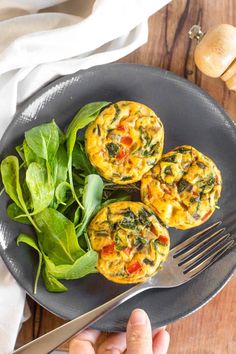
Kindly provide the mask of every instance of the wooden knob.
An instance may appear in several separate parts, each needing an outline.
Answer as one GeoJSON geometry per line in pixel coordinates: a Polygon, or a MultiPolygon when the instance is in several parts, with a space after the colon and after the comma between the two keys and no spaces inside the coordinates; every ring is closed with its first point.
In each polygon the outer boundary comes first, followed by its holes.
{"type": "Polygon", "coordinates": [[[200,71],[209,76],[214,78],[221,77],[223,81],[225,81],[228,89],[236,91],[236,27],[226,24],[221,24],[214,27],[205,34],[202,32],[200,26],[193,26],[189,32],[190,39],[197,39],[199,42],[195,48],[194,57],[195,62],[200,71]]]}

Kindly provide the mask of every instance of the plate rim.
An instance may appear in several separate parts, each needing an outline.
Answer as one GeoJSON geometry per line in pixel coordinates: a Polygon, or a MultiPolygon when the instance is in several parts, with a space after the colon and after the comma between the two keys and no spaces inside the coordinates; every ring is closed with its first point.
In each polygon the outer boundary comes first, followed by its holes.
{"type": "MultiPolygon", "coordinates": [[[[230,126],[235,136],[236,136],[236,124],[230,117],[220,104],[217,101],[201,88],[193,82],[165,69],[154,67],[150,65],[126,63],[111,63],[107,64],[104,64],[91,67],[87,69],[83,69],[71,74],[59,77],[39,89],[30,97],[18,106],[13,118],[5,130],[0,140],[1,146],[7,138],[9,129],[11,128],[18,119],[19,115],[31,104],[40,98],[44,94],[45,94],[52,88],[61,83],[63,83],[81,75],[86,74],[86,72],[95,72],[104,68],[112,67],[113,69],[116,67],[124,67],[128,69],[130,68],[138,70],[148,70],[164,79],[166,78],[173,81],[173,80],[185,86],[187,85],[195,91],[199,92],[201,96],[209,101],[219,110],[221,114],[230,126]]],[[[231,269],[216,288],[196,306],[191,306],[192,310],[181,311],[175,316],[169,316],[166,322],[158,322],[158,326],[162,326],[176,321],[179,319],[187,317],[205,305],[221,291],[231,279],[236,269],[236,261],[235,266],[231,269]]],[[[12,269],[10,267],[9,260],[7,255],[2,247],[0,247],[0,253],[5,265],[16,281],[26,292],[29,296],[41,306],[58,317],[68,320],[69,318],[60,314],[56,311],[52,310],[38,300],[33,293],[29,293],[24,287],[21,280],[16,279],[12,269]]],[[[97,329],[101,329],[101,325],[97,327],[95,323],[92,327],[97,329]]],[[[151,323],[155,326],[155,322],[151,323]]],[[[115,328],[114,324],[113,328],[115,328]]]]}

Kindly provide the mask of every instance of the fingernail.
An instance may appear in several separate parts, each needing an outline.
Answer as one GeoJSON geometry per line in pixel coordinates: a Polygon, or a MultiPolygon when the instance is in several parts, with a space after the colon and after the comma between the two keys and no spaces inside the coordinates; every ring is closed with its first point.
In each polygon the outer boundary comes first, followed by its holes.
{"type": "Polygon", "coordinates": [[[130,319],[130,324],[133,325],[145,325],[147,321],[147,315],[145,311],[141,309],[135,309],[132,313],[130,319]]]}

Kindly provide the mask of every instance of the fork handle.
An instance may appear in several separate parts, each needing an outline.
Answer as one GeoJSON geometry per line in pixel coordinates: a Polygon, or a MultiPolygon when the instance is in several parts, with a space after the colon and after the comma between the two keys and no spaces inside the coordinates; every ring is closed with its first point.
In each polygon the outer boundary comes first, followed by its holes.
{"type": "Polygon", "coordinates": [[[137,285],[100,306],[84,314],[45,334],[29,343],[14,351],[12,354],[45,354],[49,353],[63,343],[75,335],[79,333],[116,307],[123,303],[137,294],[142,292],[150,287],[147,283],[141,283],[137,285]]]}

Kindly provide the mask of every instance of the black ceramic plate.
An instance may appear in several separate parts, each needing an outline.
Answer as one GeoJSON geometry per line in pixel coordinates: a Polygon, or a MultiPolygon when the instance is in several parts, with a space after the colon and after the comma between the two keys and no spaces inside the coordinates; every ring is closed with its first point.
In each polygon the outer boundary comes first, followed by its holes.
{"type": "MultiPolygon", "coordinates": [[[[221,219],[228,230],[235,236],[236,232],[236,221],[235,217],[236,207],[236,130],[234,125],[223,110],[217,103],[195,85],[166,71],[139,65],[113,64],[93,68],[59,79],[43,89],[26,103],[21,108],[8,128],[0,143],[0,158],[12,153],[14,148],[22,139],[24,132],[33,126],[50,121],[53,117],[61,127],[66,126],[81,106],[89,102],[105,100],[114,102],[120,100],[130,100],[139,101],[151,107],[162,119],[165,129],[165,151],[173,148],[178,145],[187,144],[195,147],[205,154],[209,155],[216,163],[222,172],[223,180],[223,192],[219,204],[221,209],[216,211],[208,223],[201,227],[187,231],[170,230],[172,247],[192,234],[217,220],[221,219]]],[[[37,295],[33,295],[32,290],[37,262],[37,255],[26,246],[17,247],[15,240],[18,234],[23,231],[32,232],[27,226],[9,220],[5,212],[8,199],[4,193],[1,197],[0,219],[0,246],[1,254],[8,268],[16,279],[35,300],[52,312],[65,319],[71,319],[103,303],[126,289],[126,285],[120,285],[107,281],[100,275],[92,275],[80,280],[66,282],[69,292],[58,294],[47,292],[40,279],[37,295]]],[[[115,310],[96,323],[95,327],[107,331],[124,330],[129,314],[134,307],[141,307],[147,311],[151,319],[153,326],[161,326],[191,313],[208,301],[226,284],[235,269],[236,261],[236,251],[233,250],[209,269],[188,283],[179,287],[170,289],[159,289],[148,291],[132,299],[115,310]]]]}

